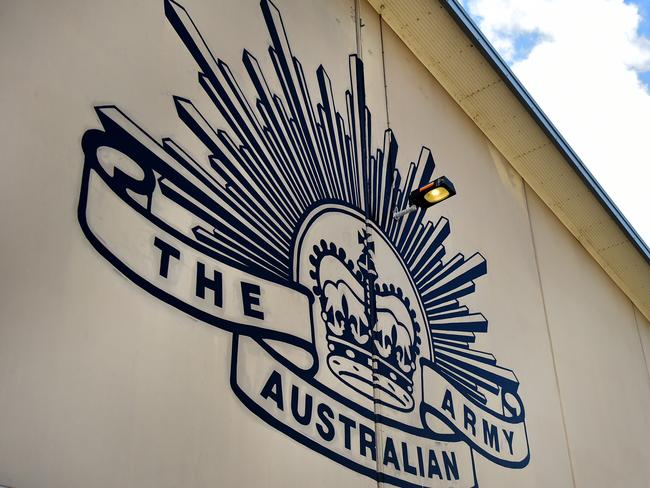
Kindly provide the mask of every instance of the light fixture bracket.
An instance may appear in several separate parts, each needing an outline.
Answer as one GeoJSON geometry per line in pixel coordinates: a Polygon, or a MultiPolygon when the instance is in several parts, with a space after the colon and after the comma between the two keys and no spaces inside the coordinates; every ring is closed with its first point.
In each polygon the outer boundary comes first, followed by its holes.
{"type": "Polygon", "coordinates": [[[401,210],[396,210],[392,216],[396,220],[404,216],[409,214],[419,208],[426,210],[428,208],[450,198],[456,194],[455,188],[452,182],[445,176],[441,176],[433,181],[411,192],[408,199],[409,207],[401,210]]]}

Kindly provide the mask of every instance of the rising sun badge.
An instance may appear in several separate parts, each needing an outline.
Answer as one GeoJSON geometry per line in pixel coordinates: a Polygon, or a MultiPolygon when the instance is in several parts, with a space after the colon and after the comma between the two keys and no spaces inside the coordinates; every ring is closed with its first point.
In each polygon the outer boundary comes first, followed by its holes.
{"type": "Polygon", "coordinates": [[[157,298],[202,322],[231,332],[233,341],[230,376],[231,388],[240,401],[260,419],[310,449],[370,478],[398,486],[478,486],[474,454],[510,469],[528,465],[529,450],[518,380],[513,372],[497,364],[494,356],[473,347],[477,334],[488,332],[488,319],[462,304],[463,297],[474,292],[476,280],[488,271],[482,254],[448,256],[445,245],[451,226],[445,217],[432,223],[420,211],[395,221],[393,209],[406,207],[410,190],[431,181],[435,165],[431,151],[423,146],[416,162],[397,170],[398,147],[393,131],[385,129],[382,148],[371,147],[371,114],[365,102],[363,62],[354,54],[349,57],[350,82],[337,110],[332,84],[323,66],[308,77],[290,47],[279,10],[268,0],[260,3],[271,41],[268,53],[274,71],[264,74],[255,56],[244,50],[243,63],[256,96],[248,98],[226,63],[214,56],[185,7],[171,0],[164,1],[165,15],[199,67],[199,83],[213,104],[203,109],[183,97],[172,98],[179,119],[207,150],[209,157],[197,157],[171,139],[156,140],[116,106],[95,107],[102,128],[87,130],[81,142],[85,158],[78,215],[82,231],[96,250],[128,279],[157,298]],[[214,127],[210,113],[219,114],[224,126],[214,127]]]}

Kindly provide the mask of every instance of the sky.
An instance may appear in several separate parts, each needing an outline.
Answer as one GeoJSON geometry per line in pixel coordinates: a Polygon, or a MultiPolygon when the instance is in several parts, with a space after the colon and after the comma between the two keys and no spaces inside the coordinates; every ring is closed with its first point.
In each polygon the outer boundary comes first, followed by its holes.
{"type": "Polygon", "coordinates": [[[650,0],[461,0],[463,5],[516,75],[644,240],[650,245],[650,109],[650,0]]]}

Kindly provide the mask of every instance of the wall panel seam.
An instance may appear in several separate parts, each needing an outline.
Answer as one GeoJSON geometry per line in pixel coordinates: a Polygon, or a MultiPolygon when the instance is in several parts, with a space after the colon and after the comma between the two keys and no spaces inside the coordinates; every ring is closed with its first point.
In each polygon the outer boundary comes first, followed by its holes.
{"type": "MultiPolygon", "coordinates": [[[[355,30],[356,38],[357,56],[363,63],[362,37],[362,33],[361,29],[363,26],[362,22],[360,0],[354,0],[355,30]]],[[[380,414],[379,409],[379,404],[374,400],[378,397],[374,379],[373,381],[373,405],[375,440],[376,450],[378,451],[382,441],[380,432],[378,419],[380,414]]],[[[378,488],[382,485],[383,471],[379,460],[379,456],[377,452],[375,462],[375,481],[378,488]]],[[[372,229],[369,224],[368,212],[367,207],[364,213],[364,232],[369,236],[372,229]]],[[[376,320],[373,316],[371,319],[373,329],[376,325],[376,320]]],[[[376,358],[373,346],[373,365],[376,358]]],[[[367,186],[367,181],[364,180],[362,184],[367,186]]],[[[382,63],[383,61],[383,43],[382,45],[382,63]]],[[[363,81],[367,85],[367,79],[363,81]]],[[[366,72],[364,65],[364,73],[366,72]]]]}
{"type": "Polygon", "coordinates": [[[360,4],[360,0],[354,0],[355,25],[356,46],[357,50],[357,55],[362,61],[363,59],[362,41],[361,36],[362,36],[361,31],[362,24],[361,23],[360,4]]]}
{"type": "Polygon", "coordinates": [[[387,87],[386,66],[385,58],[384,41],[383,31],[384,27],[384,21],[382,15],[378,14],[379,18],[380,36],[381,50],[382,66],[382,70],[384,87],[384,91],[385,107],[386,115],[387,129],[391,127],[390,123],[388,103],[387,87]]]}
{"type": "Polygon", "coordinates": [[[574,488],[577,486],[574,471],[574,466],[566,423],[564,405],[561,392],[555,354],[550,327],[547,306],[542,282],[537,250],[529,203],[527,185],[524,180],[523,185],[525,202],[534,257],[536,271],[542,304],[543,308],[548,340],[553,366],[553,370],[560,407],[560,411],[563,429],[569,462],[572,481],[574,488]]]}
{"type": "Polygon", "coordinates": [[[646,372],[646,376],[648,377],[648,383],[650,386],[650,369],[648,365],[647,357],[643,343],[640,330],[640,326],[637,315],[637,309],[634,304],[630,299],[629,301],[632,308],[634,319],[636,326],[638,339],[640,344],[641,350],[646,372]]]}

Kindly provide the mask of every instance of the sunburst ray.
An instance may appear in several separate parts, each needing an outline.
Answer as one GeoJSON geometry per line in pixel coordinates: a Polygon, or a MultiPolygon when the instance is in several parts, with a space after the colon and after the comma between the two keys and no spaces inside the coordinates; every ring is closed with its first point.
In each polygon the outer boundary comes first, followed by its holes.
{"type": "Polygon", "coordinates": [[[190,211],[206,224],[193,227],[191,236],[226,259],[254,272],[259,269],[281,280],[291,281],[292,235],[307,211],[320,202],[337,202],[360,210],[392,243],[408,269],[420,297],[432,340],[435,369],[468,397],[485,404],[490,394],[516,390],[519,382],[511,371],[497,366],[494,356],[471,348],[477,334],[487,332],[488,320],[481,314],[472,312],[459,301],[475,290],[474,280],[487,273],[487,262],[478,252],[466,259],[461,253],[447,259],[444,243],[450,232],[449,221],[441,217],[435,224],[425,219],[424,212],[415,212],[397,221],[392,218],[393,209],[407,207],[409,191],[430,182],[436,165],[430,150],[423,146],[417,161],[410,163],[405,174],[396,168],[399,145],[391,129],[385,130],[382,147],[372,148],[371,113],[366,105],[363,63],[356,55],[349,56],[349,86],[345,93],[344,112],[337,110],[331,80],[322,65],[316,71],[317,90],[312,94],[302,66],[292,52],[279,10],[268,0],[260,2],[272,42],[267,51],[282,93],[273,93],[256,57],[244,50],[242,60],[256,97],[248,99],[226,62],[214,56],[186,9],[172,0],[165,0],[166,15],[199,66],[198,82],[227,126],[227,130],[213,127],[203,113],[187,98],[173,97],[178,116],[211,153],[207,163],[200,162],[169,138],[161,146],[184,176],[161,175],[162,194],[190,211]],[[188,193],[187,181],[202,191],[188,193]]]}

